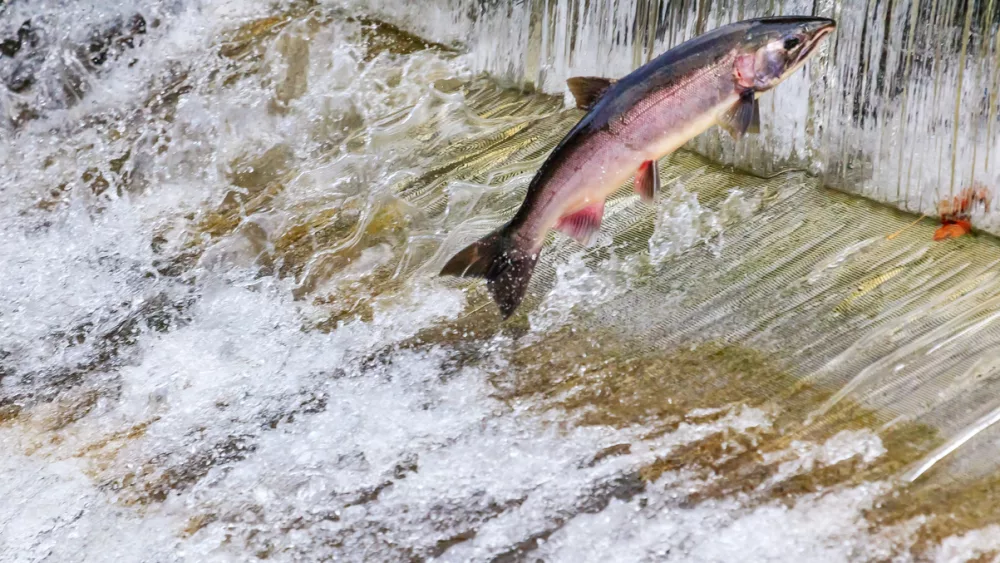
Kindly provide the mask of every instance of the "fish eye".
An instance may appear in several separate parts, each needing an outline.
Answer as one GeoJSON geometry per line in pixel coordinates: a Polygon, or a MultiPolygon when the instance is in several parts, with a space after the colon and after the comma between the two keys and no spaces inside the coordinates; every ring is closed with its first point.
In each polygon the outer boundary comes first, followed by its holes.
{"type": "Polygon", "coordinates": [[[791,50],[797,47],[801,42],[799,38],[794,36],[785,39],[782,47],[786,50],[791,50]]]}

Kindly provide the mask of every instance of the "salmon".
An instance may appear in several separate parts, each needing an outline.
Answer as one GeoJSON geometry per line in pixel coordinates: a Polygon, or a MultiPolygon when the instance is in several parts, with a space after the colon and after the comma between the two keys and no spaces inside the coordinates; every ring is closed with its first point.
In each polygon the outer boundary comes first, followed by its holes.
{"type": "Polygon", "coordinates": [[[523,300],[547,233],[554,228],[586,245],[600,229],[606,199],[633,175],[635,190],[644,202],[653,203],[660,185],[657,162],[717,123],[736,138],[759,131],[759,97],[797,71],[836,26],[833,20],[816,17],[785,16],[747,20],[720,27],[665,52],[623,78],[575,77],[566,81],[578,107],[587,112],[551,152],[530,183],[522,205],[508,223],[457,253],[444,266],[440,275],[485,278],[488,290],[505,320],[515,312],[523,300]]]}

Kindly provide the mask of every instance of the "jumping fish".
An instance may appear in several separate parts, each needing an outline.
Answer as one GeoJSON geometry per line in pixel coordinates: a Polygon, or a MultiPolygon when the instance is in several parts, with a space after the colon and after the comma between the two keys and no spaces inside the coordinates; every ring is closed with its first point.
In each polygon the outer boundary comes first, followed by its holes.
{"type": "Polygon", "coordinates": [[[634,189],[647,204],[653,202],[660,183],[657,161],[717,123],[736,138],[759,131],[758,97],[797,71],[837,24],[827,18],[790,16],[754,19],[726,25],[674,47],[620,80],[578,76],[567,81],[578,108],[588,111],[551,153],[531,181],[523,204],[508,223],[457,253],[441,270],[441,275],[486,278],[487,288],[505,319],[521,304],[547,232],[554,228],[586,245],[600,228],[606,199],[634,174],[634,189]]]}

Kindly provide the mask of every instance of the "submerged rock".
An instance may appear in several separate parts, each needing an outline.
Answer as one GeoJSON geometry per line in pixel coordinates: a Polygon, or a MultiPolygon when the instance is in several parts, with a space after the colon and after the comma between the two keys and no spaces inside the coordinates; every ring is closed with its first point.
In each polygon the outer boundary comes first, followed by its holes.
{"type": "MultiPolygon", "coordinates": [[[[141,14],[108,18],[81,29],[77,27],[68,27],[65,16],[42,13],[22,21],[17,28],[6,33],[0,32],[0,85],[17,97],[0,99],[0,107],[9,119],[8,125],[17,126],[30,119],[34,119],[51,110],[68,108],[77,104],[91,88],[90,83],[101,70],[121,58],[124,53],[139,45],[147,31],[146,18],[141,14]]],[[[127,64],[135,64],[134,58],[127,64]]]]}

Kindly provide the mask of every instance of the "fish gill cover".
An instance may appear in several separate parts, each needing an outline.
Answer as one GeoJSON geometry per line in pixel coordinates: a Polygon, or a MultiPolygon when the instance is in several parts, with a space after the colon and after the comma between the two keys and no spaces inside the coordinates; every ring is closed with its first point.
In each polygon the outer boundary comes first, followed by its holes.
{"type": "Polygon", "coordinates": [[[557,97],[505,89],[477,73],[479,53],[454,43],[468,31],[464,13],[431,5],[418,25],[405,29],[383,12],[414,16],[406,7],[300,3],[218,2],[8,3],[3,4],[0,172],[0,445],[0,557],[3,561],[446,560],[878,561],[987,559],[998,552],[995,444],[999,246],[986,236],[933,243],[930,224],[919,224],[887,238],[912,221],[902,213],[820,188],[816,180],[795,172],[767,179],[723,168],[687,151],[661,163],[662,196],[655,209],[644,207],[625,189],[607,204],[605,233],[590,249],[553,234],[524,308],[502,325],[478,285],[434,276],[448,255],[509,217],[541,160],[580,114],[557,97]],[[452,36],[427,31],[448,20],[452,36]]]}

